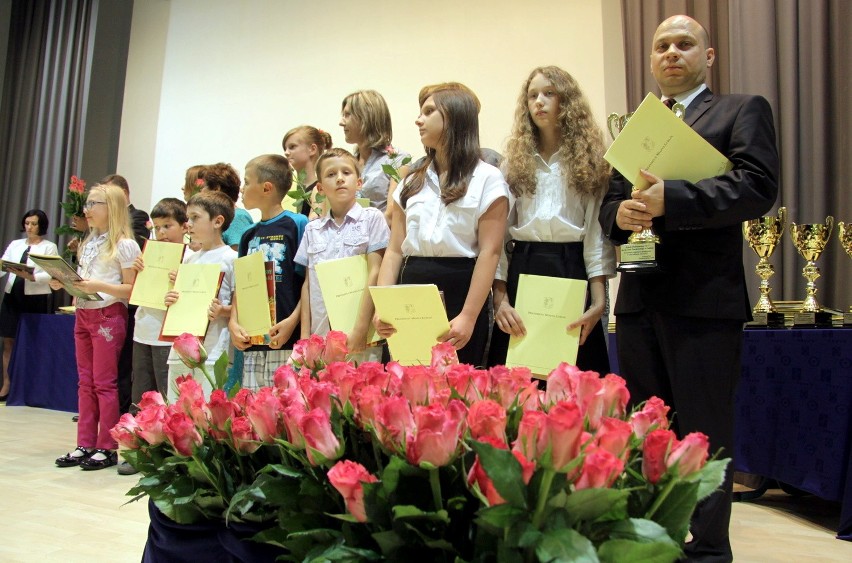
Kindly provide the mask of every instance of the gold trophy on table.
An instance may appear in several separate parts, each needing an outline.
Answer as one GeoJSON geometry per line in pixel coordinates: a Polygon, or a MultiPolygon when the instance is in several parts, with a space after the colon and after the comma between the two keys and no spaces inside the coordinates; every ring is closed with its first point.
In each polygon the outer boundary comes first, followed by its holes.
{"type": "MultiPolygon", "coordinates": [[[[842,247],[849,257],[852,258],[852,224],[846,224],[842,221],[838,223],[839,239],[842,247]]],[[[852,327],[852,305],[850,305],[848,311],[843,314],[843,325],[846,327],[852,327]]]]}
{"type": "MultiPolygon", "coordinates": [[[[661,242],[659,236],[650,228],[644,228],[639,232],[634,232],[629,235],[627,243],[620,246],[620,261],[617,266],[617,270],[622,272],[649,273],[659,271],[660,267],[656,255],[657,246],[661,242]]],[[[632,116],[633,112],[622,115],[611,113],[607,119],[607,128],[613,140],[617,137],[632,116]]],[[[680,120],[685,117],[686,109],[683,104],[677,103],[672,106],[672,111],[680,120]]],[[[632,191],[636,191],[640,188],[634,186],[632,191]]]]}
{"type": "Polygon", "coordinates": [[[743,231],[744,237],[750,246],[760,258],[755,270],[761,281],[759,290],[760,296],[753,309],[754,320],[747,324],[747,328],[778,328],[784,326],[784,313],[778,312],[770,297],[771,288],[768,280],[774,273],[774,269],[769,260],[782,236],[786,223],[786,207],[780,207],[776,216],[767,216],[743,222],[743,231]]]}
{"type": "Polygon", "coordinates": [[[830,237],[834,222],[832,215],[825,218],[825,224],[805,224],[799,225],[792,223],[790,229],[791,237],[794,245],[799,253],[807,262],[802,272],[807,281],[806,292],[806,297],[799,312],[794,315],[794,327],[831,327],[831,314],[821,308],[815,297],[817,291],[815,282],[820,276],[820,270],[816,265],[816,261],[823,251],[830,237]]]}

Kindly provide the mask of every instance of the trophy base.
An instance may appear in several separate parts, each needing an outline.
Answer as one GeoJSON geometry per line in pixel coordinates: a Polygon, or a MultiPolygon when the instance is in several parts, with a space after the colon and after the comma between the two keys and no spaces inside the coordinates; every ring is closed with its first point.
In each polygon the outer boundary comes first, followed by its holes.
{"type": "Polygon", "coordinates": [[[785,328],[785,321],[784,314],[779,312],[771,312],[767,313],[763,312],[753,313],[753,321],[746,323],[745,328],[748,329],[766,329],[785,328]]]}
{"type": "Polygon", "coordinates": [[[832,327],[832,317],[831,313],[824,311],[818,312],[796,312],[794,316],[793,323],[793,328],[828,328],[832,327]]]}
{"type": "Polygon", "coordinates": [[[638,242],[625,244],[620,247],[621,260],[617,266],[617,271],[625,273],[652,273],[659,272],[661,269],[656,257],[656,243],[652,242],[638,242]]]}
{"type": "Polygon", "coordinates": [[[852,328],[852,312],[848,312],[843,314],[843,327],[848,328],[852,328]]]}

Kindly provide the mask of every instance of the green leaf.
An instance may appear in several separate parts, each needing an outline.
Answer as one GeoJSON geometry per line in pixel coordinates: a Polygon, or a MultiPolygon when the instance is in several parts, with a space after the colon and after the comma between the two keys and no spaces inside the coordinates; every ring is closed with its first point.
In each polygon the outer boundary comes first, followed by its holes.
{"type": "Polygon", "coordinates": [[[699,482],[677,482],[673,487],[671,491],[651,519],[665,527],[672,539],[679,543],[684,541],[688,530],[690,518],[697,503],[697,493],[699,486],[699,482]]]}
{"type": "Polygon", "coordinates": [[[223,389],[228,378],[227,370],[229,361],[227,353],[222,353],[214,365],[214,380],[216,385],[216,389],[223,389]]]}
{"type": "Polygon", "coordinates": [[[594,547],[590,540],[578,532],[572,529],[562,529],[550,531],[544,534],[539,542],[535,552],[540,562],[545,563],[553,561],[579,563],[597,563],[599,560],[594,547]]]}
{"type": "Polygon", "coordinates": [[[569,516],[570,521],[572,525],[580,521],[615,520],[620,520],[627,517],[627,503],[629,495],[629,491],[623,489],[591,488],[572,492],[566,500],[564,507],[569,516]]]}
{"type": "Polygon", "coordinates": [[[731,459],[714,460],[709,462],[699,471],[686,480],[691,482],[696,480],[700,483],[697,492],[697,499],[700,501],[707,497],[718,489],[724,480],[725,472],[731,459]]]}
{"type": "Polygon", "coordinates": [[[598,549],[598,555],[602,563],[672,563],[680,558],[681,550],[675,543],[657,542],[645,543],[621,539],[613,539],[603,543],[598,549]]]}
{"type": "Polygon", "coordinates": [[[425,520],[449,523],[448,513],[444,510],[434,511],[424,511],[415,506],[409,505],[397,505],[392,508],[395,520],[425,520]]]}
{"type": "Polygon", "coordinates": [[[383,555],[388,556],[392,554],[397,550],[405,545],[405,542],[401,536],[394,530],[389,530],[375,533],[371,535],[378,545],[383,555]]]}
{"type": "Polygon", "coordinates": [[[656,522],[651,520],[636,518],[631,518],[614,523],[608,530],[608,536],[613,539],[621,539],[644,543],[655,542],[661,542],[670,544],[677,547],[677,543],[672,540],[666,529],[656,522]]]}
{"type": "Polygon", "coordinates": [[[497,492],[510,504],[522,508],[527,508],[526,487],[523,482],[523,477],[521,465],[511,451],[500,449],[486,443],[474,441],[471,444],[479,457],[480,462],[485,472],[492,481],[497,492]]]}
{"type": "Polygon", "coordinates": [[[476,523],[489,529],[496,533],[522,520],[526,519],[529,515],[528,511],[509,504],[501,504],[481,509],[477,514],[476,523]]]}

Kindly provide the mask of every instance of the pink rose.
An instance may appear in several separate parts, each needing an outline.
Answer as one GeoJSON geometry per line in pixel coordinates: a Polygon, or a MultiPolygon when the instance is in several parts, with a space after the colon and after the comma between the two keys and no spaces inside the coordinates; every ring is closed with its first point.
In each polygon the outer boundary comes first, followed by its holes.
{"type": "Polygon", "coordinates": [[[445,373],[447,366],[458,364],[458,359],[457,352],[454,346],[448,342],[442,342],[432,347],[431,356],[431,367],[435,369],[439,373],[445,373]]]}
{"type": "Polygon", "coordinates": [[[300,450],[306,448],[305,440],[299,425],[300,421],[307,412],[307,408],[302,402],[292,402],[289,406],[285,407],[283,420],[287,434],[287,439],[294,448],[300,450]]]}
{"type": "Polygon", "coordinates": [[[174,340],[173,348],[185,365],[191,369],[195,369],[203,365],[207,358],[207,353],[197,336],[187,333],[183,333],[174,340]]]}
{"type": "Polygon", "coordinates": [[[459,399],[451,400],[446,408],[441,405],[436,404],[414,407],[415,430],[413,434],[408,434],[406,438],[406,457],[411,465],[419,465],[425,463],[438,467],[447,465],[455,458],[462,436],[464,422],[467,409],[459,399]]]}
{"type": "Polygon", "coordinates": [[[294,364],[312,369],[319,368],[325,346],[325,342],[321,336],[314,334],[310,336],[310,338],[297,341],[293,349],[290,359],[294,364]]]}
{"type": "Polygon", "coordinates": [[[384,397],[377,408],[375,431],[381,443],[389,450],[396,452],[404,451],[407,438],[411,433],[415,425],[410,403],[404,396],[384,397]]]}
{"type": "Polygon", "coordinates": [[[477,370],[472,366],[465,364],[455,364],[447,367],[445,374],[450,388],[455,390],[465,401],[469,403],[487,396],[490,392],[491,378],[488,372],[484,370],[477,370]]]}
{"type": "Polygon", "coordinates": [[[273,377],[273,384],[276,388],[285,389],[296,388],[298,385],[297,380],[297,376],[291,364],[284,364],[277,368],[273,377]]]}
{"type": "Polygon", "coordinates": [[[137,425],[136,434],[151,446],[156,446],[162,443],[167,439],[164,430],[164,425],[166,417],[166,407],[162,405],[152,405],[138,413],[135,418],[137,425]]]}
{"type": "Polygon", "coordinates": [[[246,416],[238,416],[232,419],[231,430],[231,434],[233,441],[233,446],[236,451],[243,454],[252,454],[260,447],[261,443],[254,431],[250,421],[246,416]]]}
{"type": "Polygon", "coordinates": [[[678,476],[685,477],[700,470],[705,464],[708,457],[709,443],[708,437],[704,434],[700,432],[693,432],[684,437],[682,441],[675,443],[667,460],[667,467],[672,468],[674,467],[678,476]]]}
{"type": "Polygon", "coordinates": [[[224,429],[227,421],[239,413],[238,408],[228,400],[226,393],[223,390],[219,389],[213,391],[207,404],[206,408],[208,415],[208,419],[212,428],[212,432],[217,439],[225,438],[224,429]]]}
{"type": "Polygon", "coordinates": [[[347,335],[342,332],[333,330],[328,332],[326,336],[324,349],[322,355],[322,361],[327,365],[336,362],[342,362],[346,360],[346,356],[348,352],[347,347],[347,335]]]}
{"type": "Polygon", "coordinates": [[[432,381],[433,375],[432,368],[420,365],[406,367],[402,377],[400,391],[404,397],[413,404],[419,405],[428,403],[432,386],[432,381]]]}
{"type": "Polygon", "coordinates": [[[232,402],[241,414],[245,414],[247,407],[254,402],[254,394],[252,390],[246,388],[242,388],[232,397],[232,402]]]}
{"type": "Polygon", "coordinates": [[[667,465],[666,461],[670,451],[676,441],[675,433],[670,430],[664,429],[656,429],[648,433],[645,437],[643,447],[642,471],[645,478],[652,484],[656,484],[665,473],[667,469],[667,465]]]}
{"type": "Polygon", "coordinates": [[[140,440],[136,435],[136,431],[139,426],[132,414],[126,413],[121,416],[119,421],[110,431],[111,437],[122,447],[133,450],[140,448],[140,440]]]}
{"type": "Polygon", "coordinates": [[[69,191],[74,192],[79,194],[83,194],[85,190],[86,183],[82,179],[72,175],[69,186],[69,191]]]}
{"type": "Polygon", "coordinates": [[[629,453],[627,446],[633,431],[631,424],[623,420],[616,418],[607,417],[602,419],[601,424],[595,435],[595,440],[598,447],[611,453],[625,462],[629,453]]]}
{"type": "Polygon", "coordinates": [[[467,416],[467,424],[470,429],[471,435],[474,440],[481,441],[486,437],[491,437],[501,442],[505,443],[506,411],[499,403],[491,400],[480,400],[471,404],[467,416]]]}
{"type": "Polygon", "coordinates": [[[307,403],[310,409],[319,408],[325,410],[327,414],[331,415],[333,396],[339,396],[339,390],[337,386],[330,382],[326,382],[309,380],[302,383],[302,391],[307,399],[307,403]]]}
{"type": "Polygon", "coordinates": [[[246,409],[246,414],[253,426],[260,440],[266,443],[273,443],[275,439],[282,435],[284,428],[282,419],[283,407],[279,398],[275,393],[273,388],[263,386],[254,397],[254,401],[246,409]]]}
{"type": "Polygon", "coordinates": [[[568,471],[567,466],[579,456],[583,426],[583,417],[577,405],[566,401],[562,401],[553,406],[547,414],[545,421],[545,450],[551,454],[537,460],[547,467],[551,467],[559,472],[568,471]]]}
{"type": "Polygon", "coordinates": [[[520,451],[526,459],[533,460],[539,460],[539,440],[545,436],[545,423],[547,415],[544,412],[536,410],[524,411],[519,424],[517,438],[513,445],[513,451],[520,451]]]}
{"type": "Polygon", "coordinates": [[[328,414],[323,409],[313,409],[302,417],[298,424],[305,441],[308,459],[312,465],[320,465],[337,459],[343,454],[344,446],[333,432],[328,414]]]}
{"type": "Polygon", "coordinates": [[[669,411],[669,407],[658,397],[651,397],[643,406],[641,410],[633,413],[630,418],[635,434],[638,438],[642,438],[650,430],[656,428],[661,429],[665,429],[669,427],[669,422],[667,415],[669,411]]]}
{"type": "MultiPolygon", "coordinates": [[[[358,375],[362,380],[365,385],[374,385],[380,388],[384,388],[387,386],[389,377],[384,365],[379,362],[365,362],[357,366],[356,370],[358,375]]],[[[390,366],[393,362],[387,364],[390,366]]]]}
{"type": "Polygon", "coordinates": [[[185,456],[191,456],[194,448],[202,443],[202,438],[195,426],[191,418],[185,413],[175,413],[168,417],[163,427],[163,429],[169,441],[175,449],[178,454],[185,456]]]}
{"type": "Polygon", "coordinates": [[[359,390],[357,395],[353,395],[353,406],[355,406],[355,412],[356,420],[363,429],[370,429],[375,427],[377,409],[384,399],[384,395],[379,387],[375,385],[366,385],[359,390]]]}
{"type": "Polygon", "coordinates": [[[182,411],[191,416],[198,423],[202,422],[205,418],[202,410],[204,403],[204,395],[203,390],[200,384],[190,376],[183,379],[178,385],[178,397],[175,403],[182,411]]]}
{"type": "Polygon", "coordinates": [[[160,392],[156,391],[145,391],[142,395],[138,405],[139,409],[143,410],[151,406],[158,405],[165,406],[165,402],[160,392]]]}
{"type": "Polygon", "coordinates": [[[618,375],[612,374],[608,374],[603,379],[603,415],[613,417],[623,417],[626,412],[626,407],[629,401],[630,394],[626,386],[626,381],[618,375]]]}
{"type": "Polygon", "coordinates": [[[582,470],[579,477],[575,483],[575,489],[580,490],[590,488],[599,488],[610,487],[615,480],[621,473],[624,467],[623,461],[608,451],[600,448],[596,448],[592,447],[585,455],[582,470]]]}
{"type": "Polygon", "coordinates": [[[363,483],[372,483],[377,482],[377,478],[371,474],[360,464],[348,460],[338,461],[328,472],[327,475],[331,484],[344,498],[348,512],[354,516],[358,522],[366,522],[367,518],[364,503],[363,483]]]}
{"type": "Polygon", "coordinates": [[[547,379],[546,390],[546,404],[554,404],[560,401],[574,401],[574,393],[575,383],[577,375],[580,371],[577,367],[562,361],[549,375],[547,379]]]}

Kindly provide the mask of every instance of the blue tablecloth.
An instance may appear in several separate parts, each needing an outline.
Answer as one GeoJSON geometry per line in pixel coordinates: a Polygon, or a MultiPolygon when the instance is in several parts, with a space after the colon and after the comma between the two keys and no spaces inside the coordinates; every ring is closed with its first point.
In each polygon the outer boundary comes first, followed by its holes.
{"type": "MultiPolygon", "coordinates": [[[[736,470],[773,478],[826,499],[841,502],[841,518],[837,538],[852,541],[852,329],[832,329],[799,329],[745,330],[743,336],[742,373],[736,400],[736,440],[733,465],[736,470]]],[[[617,353],[614,333],[610,335],[610,355],[613,372],[618,373],[617,353]]]]}
{"type": "Polygon", "coordinates": [[[7,404],[11,406],[31,406],[77,413],[77,398],[78,376],[76,368],[75,349],[73,333],[75,319],[74,315],[57,315],[23,314],[20,320],[14,349],[10,361],[9,371],[11,380],[11,386],[7,404]]]}
{"type": "Polygon", "coordinates": [[[803,330],[779,329],[744,332],[743,369],[738,391],[736,410],[736,446],[734,466],[737,470],[773,478],[826,499],[842,502],[839,538],[852,541],[852,329],[803,330]]]}

